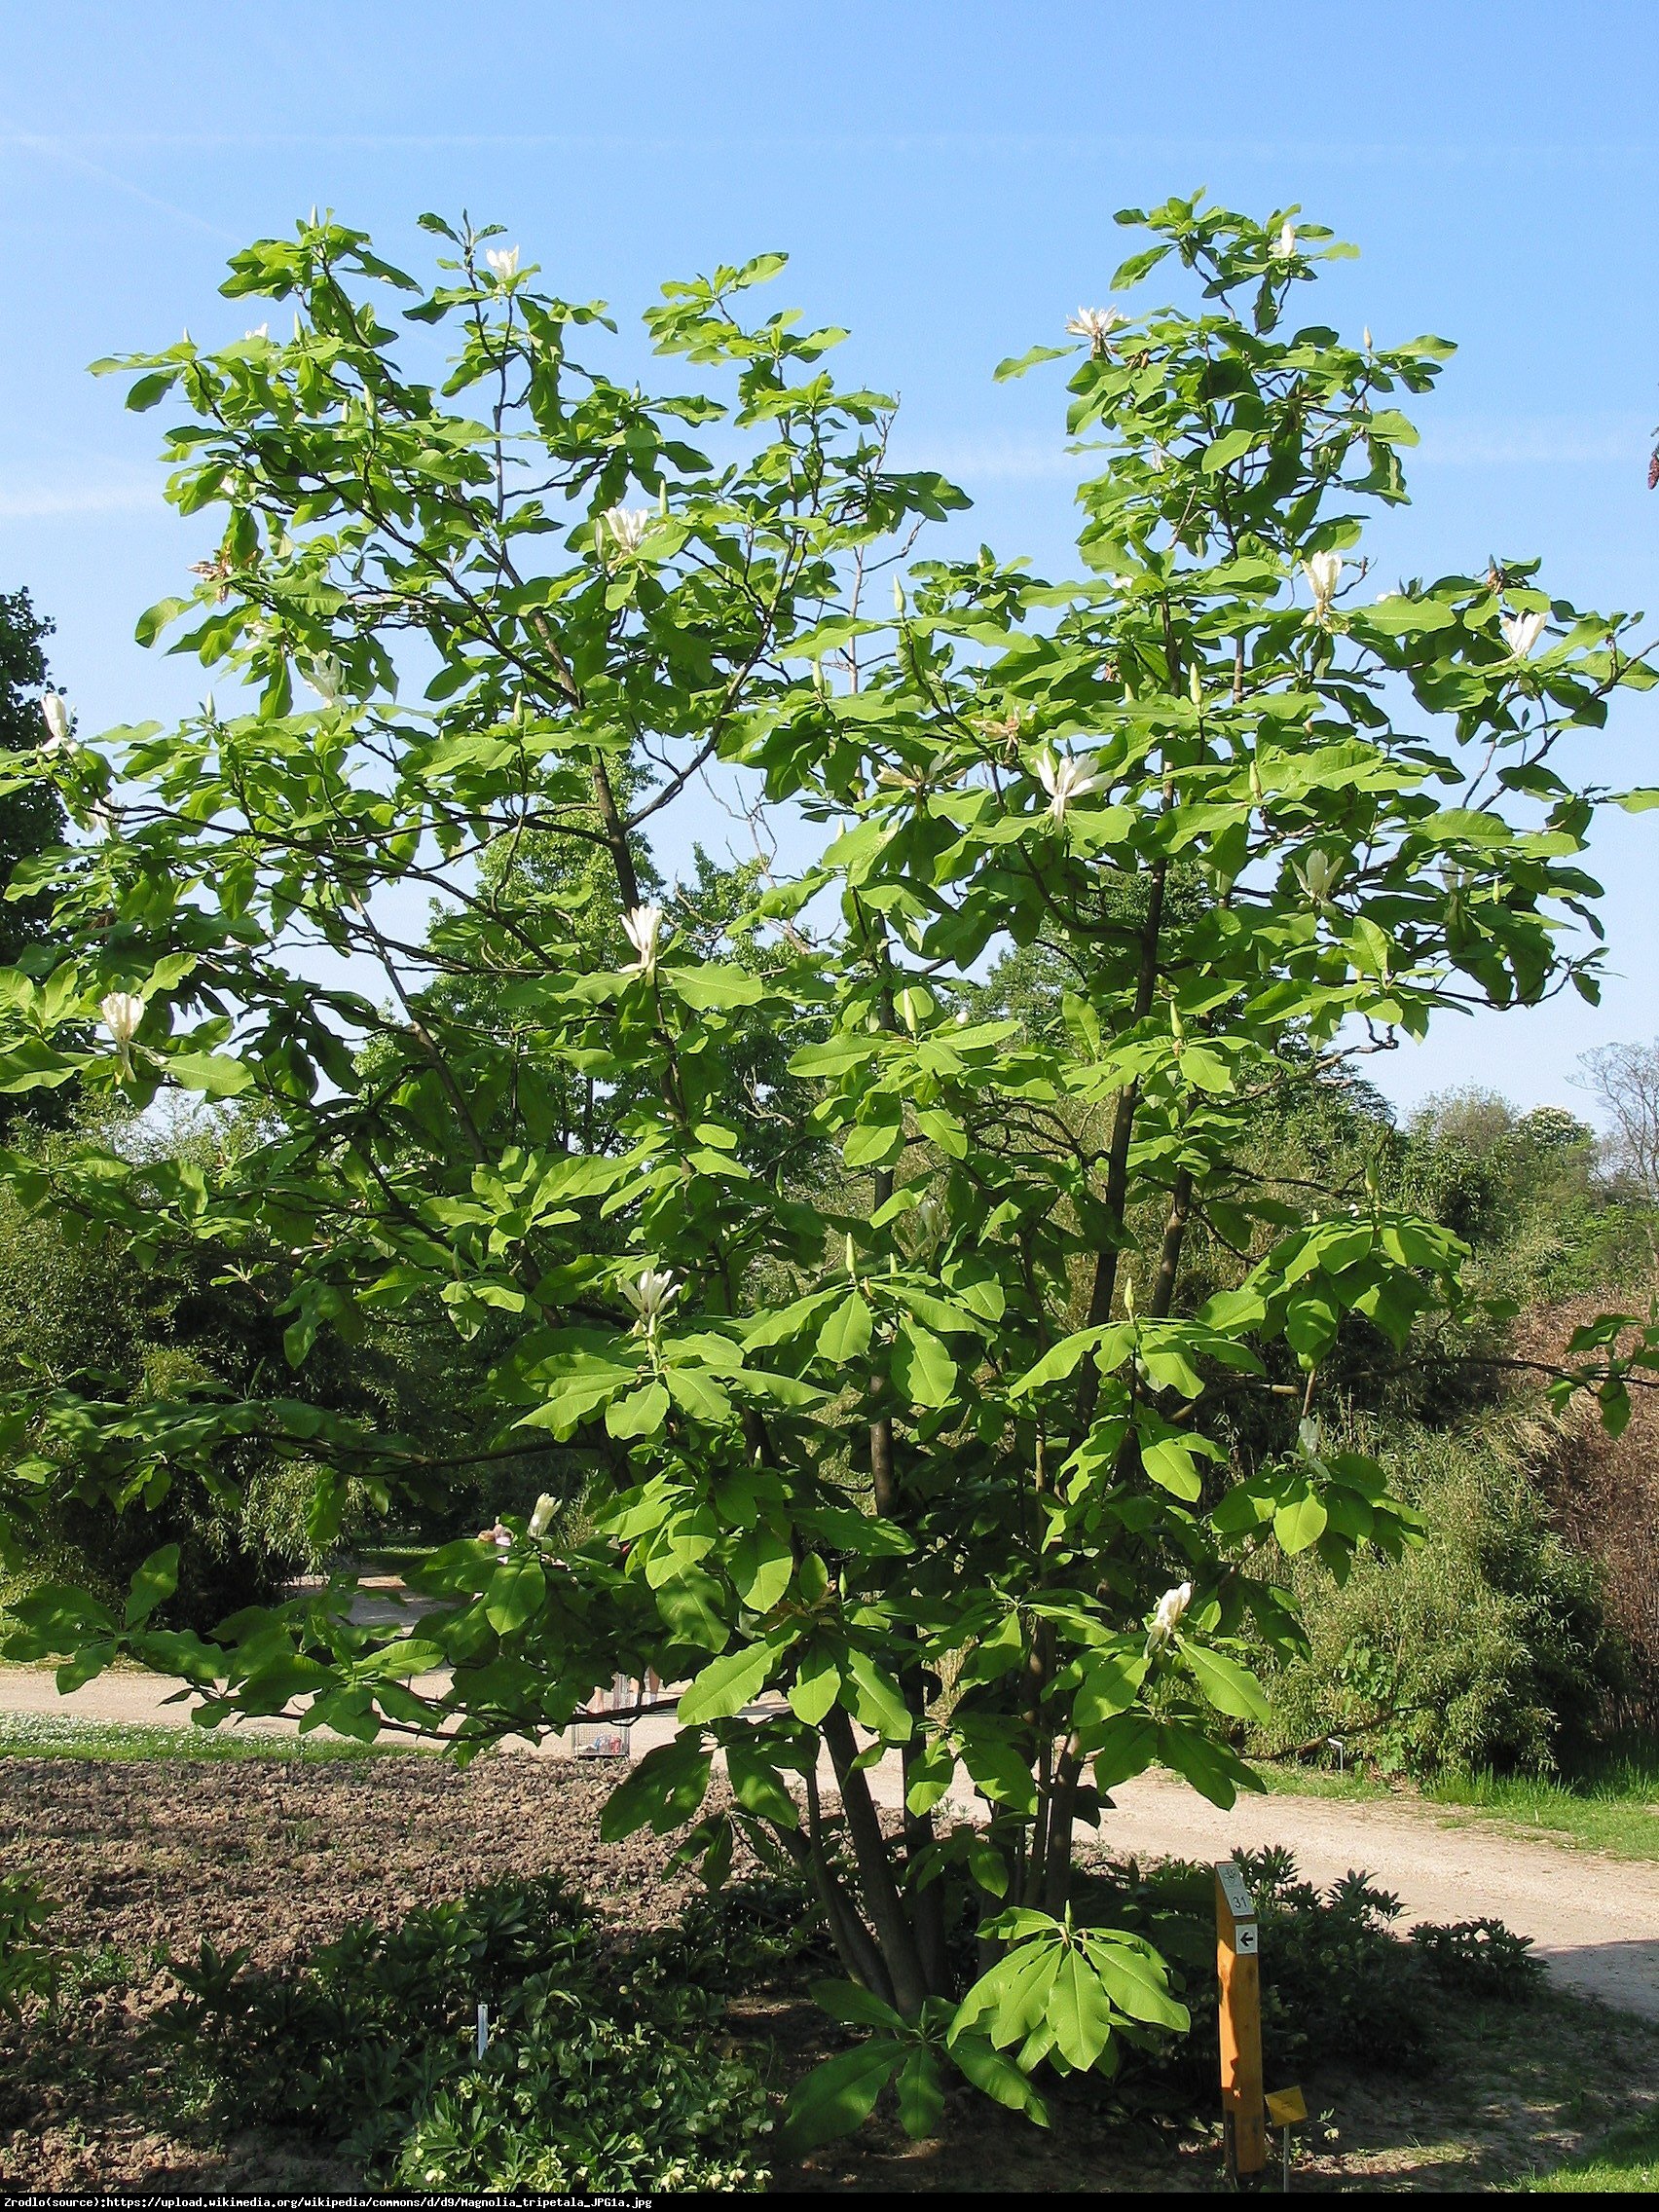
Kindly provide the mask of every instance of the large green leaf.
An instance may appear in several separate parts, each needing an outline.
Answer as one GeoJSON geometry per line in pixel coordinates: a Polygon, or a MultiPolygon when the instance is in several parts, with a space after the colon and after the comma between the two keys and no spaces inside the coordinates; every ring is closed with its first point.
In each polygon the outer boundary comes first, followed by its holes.
{"type": "Polygon", "coordinates": [[[685,1729],[670,1742],[649,1750],[608,1797],[600,1820],[603,1840],[615,1843],[647,1824],[659,1834],[667,1833],[690,1820],[700,1808],[707,1793],[712,1765],[712,1752],[705,1747],[699,1730],[685,1729]]]}
{"type": "Polygon", "coordinates": [[[933,1408],[946,1406],[956,1385],[957,1367],[942,1342],[923,1325],[907,1317],[900,1322],[893,1349],[891,1370],[895,1382],[912,1404],[933,1408]]]}
{"type": "Polygon", "coordinates": [[[892,2037],[877,2037],[824,2061],[794,2086],[786,2105],[783,2143],[793,2157],[854,2130],[867,2118],[881,2092],[905,2059],[907,2046],[892,2037]]]}
{"type": "Polygon", "coordinates": [[[1268,1699],[1256,1677],[1227,1654],[1183,1640],[1182,1656],[1207,1701],[1219,1711],[1233,1717],[1264,1722],[1271,1716],[1268,1699]]]}
{"type": "Polygon", "coordinates": [[[734,1715],[758,1696],[776,1660],[776,1650],[770,1642],[746,1645],[714,1660],[704,1668],[679,1699],[679,1716],[682,1723],[699,1723],[734,1715]]]}

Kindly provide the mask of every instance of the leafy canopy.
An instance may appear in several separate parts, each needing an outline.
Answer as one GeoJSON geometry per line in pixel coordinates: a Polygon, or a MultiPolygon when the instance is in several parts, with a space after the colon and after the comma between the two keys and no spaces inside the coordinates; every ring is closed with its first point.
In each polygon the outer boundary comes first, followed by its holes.
{"type": "Polygon", "coordinates": [[[176,405],[170,497],[226,524],[196,589],[142,619],[237,687],[237,704],[37,761],[81,824],[104,801],[118,824],[49,869],[58,931],[3,977],[4,1084],[111,1086],[139,1108],[173,1087],[232,1102],[218,1159],[144,1165],[98,1148],[9,1172],[23,1201],[93,1221],[140,1265],[169,1241],[204,1244],[229,1277],[280,1286],[294,1383],[131,1407],[70,1391],[13,1401],[14,1495],[66,1482],[131,1511],[250,1432],[315,1461],[322,1532],[351,1474],[429,1486],[444,1455],[307,1400],[307,1360],[379,1312],[438,1312],[488,1353],[469,1456],[569,1449],[588,1470],[581,1528],[545,1514],[436,1548],[409,1577],[427,1608],[412,1629],[353,1624],[350,1579],[194,1638],[153,1626],[171,1568],[153,1560],[123,1621],[67,1590],[32,1599],[18,1648],[66,1653],[76,1680],[126,1649],[196,1685],[205,1721],[284,1707],[350,1735],[451,1727],[461,1751],[560,1727],[616,1672],[687,1682],[677,1730],[615,1791],[609,1828],[682,1825],[718,1882],[740,1836],[810,1874],[849,1979],[827,2000],[874,2033],[800,2097],[802,2137],[855,2121],[893,2080],[907,2124],[932,2125],[947,2060],[993,2096],[1041,2116],[1030,2071],[1111,2065],[1116,2039],[1185,2018],[1146,1939],[1073,1923],[1068,1897],[1074,1822],[1155,1760],[1224,1804],[1252,1781],[1230,1738],[1265,1709],[1244,1641],[1297,1648],[1281,1556],[1397,1550],[1415,1528],[1372,1461],[1320,1440],[1319,1374],[1342,1333],[1368,1324],[1403,1352],[1419,1314],[1456,1302],[1457,1240],[1380,1197],[1332,1216],[1263,1191],[1246,1139],[1285,1086],[1463,1005],[1529,1006],[1567,984],[1595,995],[1595,885],[1581,858],[1600,792],[1570,761],[1617,688],[1652,682],[1621,617],[1580,613],[1519,562],[1376,594],[1360,545],[1365,509],[1404,498],[1405,396],[1427,391],[1452,349],[1434,337],[1378,348],[1287,315],[1337,245],[1289,209],[1259,223],[1193,200],[1119,218],[1148,236],[1116,283],[1176,276],[1189,304],[1078,317],[1076,348],[1038,347],[1007,375],[1067,355],[1084,577],[1052,585],[994,557],[909,561],[913,530],[966,504],[941,477],[890,466],[886,398],[835,388],[824,360],[840,334],[752,307],[778,255],[666,287],[645,330],[686,388],[658,396],[576,358],[609,325],[482,233],[423,218],[446,250],[427,291],[329,217],[237,256],[226,293],[296,307],[294,331],[125,359],[131,406],[176,405]],[[702,905],[654,897],[650,839],[690,806],[706,769],[823,831],[816,859],[702,905]],[[987,962],[1013,948],[1062,980],[1061,1022],[1038,1041],[977,999],[987,962]],[[1231,1409],[1263,1392],[1307,1417],[1294,1450],[1233,1463],[1231,1409]],[[453,342],[442,382],[426,382],[387,314],[395,298],[453,342]],[[880,1826],[866,1770],[884,1749],[903,1758],[902,1828],[880,1826]],[[1195,1224],[1229,1263],[1221,1284],[1195,1285],[1185,1255],[1195,1224]],[[734,1803],[703,1815],[717,1753],[734,1803]]]}

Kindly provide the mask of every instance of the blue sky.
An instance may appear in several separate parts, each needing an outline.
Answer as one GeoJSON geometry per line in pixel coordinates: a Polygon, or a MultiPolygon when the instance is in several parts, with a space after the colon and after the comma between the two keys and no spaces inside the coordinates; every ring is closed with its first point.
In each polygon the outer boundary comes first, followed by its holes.
{"type": "MultiPolygon", "coordinates": [[[[1213,4],[1136,8],[1045,0],[859,0],[438,6],[419,0],[283,1],[185,12],[5,0],[0,11],[0,588],[25,582],[57,624],[54,667],[90,728],[193,705],[203,675],[132,645],[135,614],[178,584],[208,536],[160,504],[155,416],[132,418],[84,365],[109,351],[239,332],[246,316],[215,295],[225,255],[320,203],[372,231],[392,259],[419,260],[422,208],[500,220],[566,296],[605,296],[631,317],[664,278],[776,246],[793,257],[780,287],[812,313],[852,327],[844,369],[902,393],[904,456],[947,467],[977,498],[973,532],[1055,572],[1066,559],[1073,476],[1061,449],[1058,382],[994,387],[990,370],[1101,296],[1124,244],[1113,210],[1196,187],[1255,211],[1295,200],[1363,249],[1321,286],[1321,317],[1387,339],[1434,329],[1461,347],[1435,398],[1419,405],[1413,503],[1376,541],[1384,569],[1428,574],[1500,555],[1543,554],[1546,582],[1588,606],[1659,608],[1659,498],[1643,489],[1659,375],[1653,317],[1659,71],[1652,6],[1213,4]]],[[[1576,1055],[1594,1043],[1659,1033],[1651,894],[1659,816],[1621,819],[1597,844],[1617,970],[1600,1013],[1573,1004],[1464,1022],[1372,1068],[1399,1105],[1455,1083],[1492,1083],[1522,1102],[1567,1101],[1576,1055]]],[[[1578,756],[1595,780],[1659,782],[1659,706],[1634,701],[1578,756]]]]}

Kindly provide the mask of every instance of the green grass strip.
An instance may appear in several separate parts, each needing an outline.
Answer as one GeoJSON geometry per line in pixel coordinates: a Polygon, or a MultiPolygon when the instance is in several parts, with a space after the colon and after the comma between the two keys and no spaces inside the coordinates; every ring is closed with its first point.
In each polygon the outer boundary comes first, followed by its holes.
{"type": "Polygon", "coordinates": [[[1635,1861],[1659,1862],[1659,1749],[1642,1755],[1620,1755],[1581,1779],[1556,1782],[1522,1776],[1446,1775],[1413,1785],[1392,1785],[1367,1777],[1263,1763],[1256,1768],[1272,1793],[1357,1802],[1415,1803],[1439,1812],[1505,1827],[1540,1831],[1559,1842],[1635,1861]]]}
{"type": "Polygon", "coordinates": [[[1659,2114],[1651,2114],[1642,2120],[1626,2123],[1611,2131],[1596,2150],[1546,2174],[1527,2177],[1519,2186],[1525,2191],[1552,2193],[1651,2193],[1659,2189],[1659,2114]]]}
{"type": "Polygon", "coordinates": [[[435,1751],[433,1746],[365,1745],[338,1739],[299,1738],[289,1733],[224,1728],[209,1730],[190,1724],[121,1723],[53,1714],[0,1713],[0,1757],[49,1757],[124,1762],[160,1760],[231,1761],[257,1759],[325,1763],[388,1755],[407,1750],[435,1751]]]}

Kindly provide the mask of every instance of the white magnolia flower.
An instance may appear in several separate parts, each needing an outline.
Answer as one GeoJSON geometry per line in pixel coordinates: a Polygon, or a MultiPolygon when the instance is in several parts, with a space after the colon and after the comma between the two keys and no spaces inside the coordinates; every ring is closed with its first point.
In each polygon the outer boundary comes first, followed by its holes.
{"type": "Polygon", "coordinates": [[[1293,257],[1297,249],[1297,234],[1293,223],[1287,219],[1269,248],[1270,257],[1278,261],[1287,261],[1293,257]]]}
{"type": "Polygon", "coordinates": [[[336,704],[343,686],[345,672],[340,660],[332,652],[313,656],[309,664],[307,682],[327,706],[336,704]]]}
{"type": "Polygon", "coordinates": [[[1546,616],[1544,612],[1535,610],[1502,616],[1500,626],[1511,652],[1516,659],[1523,660],[1530,656],[1545,626],[1546,616]]]}
{"type": "Polygon", "coordinates": [[[1327,616],[1339,583],[1344,564],[1341,555],[1334,551],[1322,551],[1314,554],[1303,565],[1313,596],[1315,616],[1322,622],[1327,616]]]}
{"type": "Polygon", "coordinates": [[[520,249],[517,245],[504,249],[487,249],[485,257],[488,267],[500,283],[505,284],[518,275],[520,259],[520,249]]]}
{"type": "Polygon", "coordinates": [[[1067,334],[1088,338],[1092,354],[1097,357],[1106,353],[1111,333],[1127,322],[1128,317],[1113,309],[1102,309],[1080,306],[1064,326],[1067,334]]]}
{"type": "Polygon", "coordinates": [[[1068,807],[1074,800],[1098,788],[1099,780],[1088,770],[1084,764],[1069,756],[1057,759],[1051,751],[1046,749],[1037,763],[1038,778],[1050,794],[1049,814],[1057,825],[1061,822],[1068,807]]]}
{"type": "Polygon", "coordinates": [[[1323,905],[1328,900],[1342,869],[1342,863],[1324,852],[1314,851],[1309,853],[1299,865],[1298,871],[1311,901],[1317,905],[1323,905]]]}
{"type": "Polygon", "coordinates": [[[628,910],[623,917],[623,927],[638,955],[637,960],[630,964],[630,969],[647,975],[653,973],[656,963],[660,934],[664,916],[662,906],[647,904],[628,910]]]}
{"type": "Polygon", "coordinates": [[[269,322],[262,322],[261,324],[244,332],[244,342],[257,339],[261,340],[269,338],[269,322]]]}
{"type": "Polygon", "coordinates": [[[1325,1446],[1322,1425],[1316,1417],[1305,1416],[1299,1423],[1298,1444],[1304,1457],[1320,1473],[1326,1473],[1323,1456],[1325,1446]]]}
{"type": "Polygon", "coordinates": [[[658,1321],[679,1296],[681,1287],[670,1271],[659,1271],[646,1268],[636,1281],[622,1284],[623,1293],[639,1313],[646,1335],[653,1333],[658,1321]]]}
{"type": "Polygon", "coordinates": [[[1148,1638],[1149,1648],[1164,1647],[1172,1641],[1191,1603],[1194,1585],[1189,1581],[1165,1592],[1159,1602],[1148,1638]]]}
{"type": "Polygon", "coordinates": [[[558,1510],[557,1500],[549,1493],[542,1493],[538,1497],[528,1524],[528,1534],[537,1542],[545,1536],[555,1518],[558,1510]]]}
{"type": "Polygon", "coordinates": [[[477,1540],[490,1544],[500,1553],[510,1549],[512,1541],[511,1533],[498,1519],[492,1527],[479,1532],[477,1540]]]}
{"type": "Polygon", "coordinates": [[[117,991],[106,995],[100,1003],[100,1017],[116,1047],[119,1063],[124,1073],[130,1073],[131,1065],[130,1050],[133,1038],[145,1012],[146,1000],[140,995],[117,991]]]}
{"type": "Polygon", "coordinates": [[[103,798],[93,799],[87,811],[87,823],[101,837],[106,838],[114,834],[119,826],[119,817],[115,809],[103,798]]]}
{"type": "Polygon", "coordinates": [[[41,710],[50,734],[43,749],[47,753],[69,752],[74,745],[70,714],[65,700],[55,692],[48,690],[42,697],[41,710]]]}
{"type": "Polygon", "coordinates": [[[646,535],[657,517],[653,510],[642,508],[631,509],[618,504],[605,511],[599,520],[599,536],[602,547],[608,543],[615,557],[634,555],[640,551],[646,535]]]}

